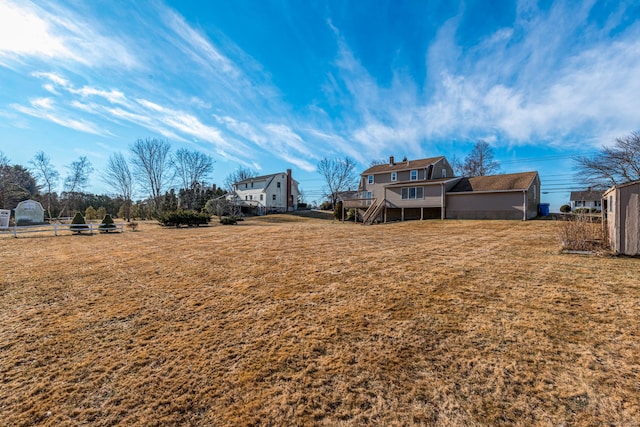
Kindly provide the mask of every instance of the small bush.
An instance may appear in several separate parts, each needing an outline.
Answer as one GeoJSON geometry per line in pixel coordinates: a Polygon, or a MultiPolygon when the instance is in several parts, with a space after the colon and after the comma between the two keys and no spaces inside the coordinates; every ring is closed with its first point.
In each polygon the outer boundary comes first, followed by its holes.
{"type": "Polygon", "coordinates": [[[342,201],[338,201],[335,206],[333,214],[334,214],[334,218],[338,219],[342,219],[342,213],[343,205],[342,201]]]}
{"type": "Polygon", "coordinates": [[[560,207],[560,212],[564,213],[568,213],[571,212],[571,208],[570,205],[565,204],[560,207]]]}
{"type": "Polygon", "coordinates": [[[231,216],[233,217],[223,217],[220,219],[220,223],[224,225],[233,225],[237,224],[238,220],[238,218],[231,216]]]}
{"type": "Polygon", "coordinates": [[[174,226],[178,228],[183,225],[191,227],[209,223],[210,219],[210,214],[186,210],[177,210],[163,213],[158,216],[159,224],[165,226],[174,226]]]}
{"type": "Polygon", "coordinates": [[[86,223],[85,219],[80,212],[77,212],[74,216],[72,220],[70,230],[74,232],[79,233],[88,229],[88,225],[86,223]]]}
{"type": "Polygon", "coordinates": [[[139,224],[135,221],[131,221],[126,224],[128,228],[132,231],[137,231],[139,224]]]}
{"type": "Polygon", "coordinates": [[[562,243],[563,248],[569,250],[581,250],[588,251],[597,249],[602,246],[603,238],[603,230],[602,225],[599,221],[599,218],[586,215],[577,215],[558,222],[559,224],[558,233],[562,243]]]}
{"type": "Polygon", "coordinates": [[[111,230],[115,229],[116,227],[112,218],[110,214],[106,214],[103,219],[101,224],[99,225],[98,229],[101,231],[108,232],[111,230]]]}
{"type": "Polygon", "coordinates": [[[320,204],[322,205],[319,206],[319,210],[332,210],[332,206],[331,202],[327,201],[324,202],[320,204]]]}

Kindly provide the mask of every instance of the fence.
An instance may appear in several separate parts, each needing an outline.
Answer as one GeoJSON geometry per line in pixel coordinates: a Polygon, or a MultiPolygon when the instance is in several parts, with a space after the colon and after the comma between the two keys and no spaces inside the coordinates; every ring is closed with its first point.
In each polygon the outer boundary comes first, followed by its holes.
{"type": "Polygon", "coordinates": [[[91,235],[97,232],[102,232],[117,231],[122,232],[124,227],[124,223],[114,223],[112,228],[107,229],[101,228],[101,224],[96,223],[82,224],[61,224],[56,223],[52,224],[46,224],[26,226],[13,226],[6,228],[0,230],[0,234],[12,234],[16,239],[18,234],[28,233],[49,232],[53,231],[54,236],[58,236],[58,231],[70,231],[76,233],[82,233],[87,232],[91,235]]]}

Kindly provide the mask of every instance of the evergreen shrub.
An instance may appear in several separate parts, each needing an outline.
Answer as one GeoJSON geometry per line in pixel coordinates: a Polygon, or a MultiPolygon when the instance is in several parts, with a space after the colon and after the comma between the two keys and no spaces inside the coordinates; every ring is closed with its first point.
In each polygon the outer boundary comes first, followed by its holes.
{"type": "Polygon", "coordinates": [[[76,212],[72,220],[70,230],[76,233],[79,233],[88,229],[88,225],[86,223],[85,219],[80,212],[76,212]]]}
{"type": "Polygon", "coordinates": [[[164,212],[157,217],[159,224],[165,226],[174,226],[178,228],[183,225],[191,227],[209,223],[210,219],[210,215],[206,213],[202,213],[188,210],[176,210],[174,211],[164,212]]]}
{"type": "Polygon", "coordinates": [[[115,229],[116,227],[112,218],[110,214],[106,214],[103,219],[101,224],[99,225],[98,229],[101,231],[108,232],[111,230],[115,229]]]}

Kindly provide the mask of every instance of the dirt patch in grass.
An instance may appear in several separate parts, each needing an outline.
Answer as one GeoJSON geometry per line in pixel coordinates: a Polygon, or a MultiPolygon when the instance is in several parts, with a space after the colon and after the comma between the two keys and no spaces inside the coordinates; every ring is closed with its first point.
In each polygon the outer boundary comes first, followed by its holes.
{"type": "Polygon", "coordinates": [[[3,264],[0,279],[0,417],[6,425],[332,425],[470,425],[624,425],[638,425],[640,413],[640,259],[561,255],[554,222],[460,221],[427,221],[365,226],[307,218],[248,219],[237,226],[214,226],[196,229],[164,229],[149,223],[140,225],[140,231],[85,237],[74,236],[0,237],[3,264]]]}

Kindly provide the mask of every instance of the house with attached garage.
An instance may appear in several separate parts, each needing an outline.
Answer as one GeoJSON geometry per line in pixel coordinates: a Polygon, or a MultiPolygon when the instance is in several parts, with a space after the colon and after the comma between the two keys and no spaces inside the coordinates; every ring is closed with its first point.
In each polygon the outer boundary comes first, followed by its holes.
{"type": "Polygon", "coordinates": [[[299,185],[297,181],[293,179],[291,169],[286,170],[288,171],[273,174],[249,178],[233,184],[233,190],[226,198],[239,206],[245,212],[260,215],[264,215],[268,213],[280,213],[297,210],[298,202],[300,196],[299,185]]]}
{"type": "Polygon", "coordinates": [[[467,178],[454,176],[453,169],[444,156],[423,159],[397,161],[391,156],[388,163],[373,166],[362,172],[357,196],[343,200],[343,209],[354,209],[360,213],[354,217],[365,223],[418,219],[516,219],[526,220],[536,217],[540,200],[540,180],[537,172],[531,172],[467,178]]]}

